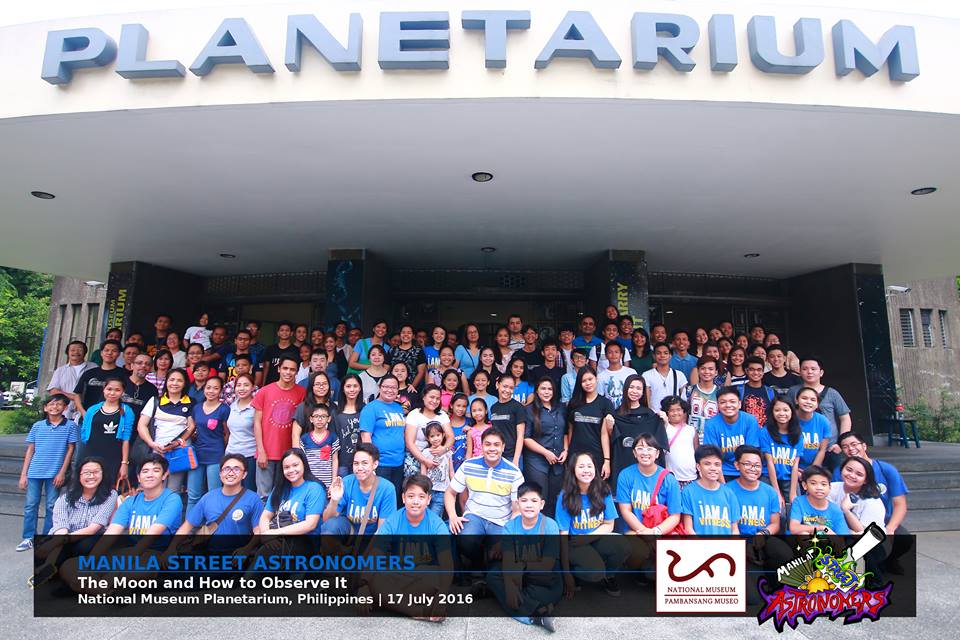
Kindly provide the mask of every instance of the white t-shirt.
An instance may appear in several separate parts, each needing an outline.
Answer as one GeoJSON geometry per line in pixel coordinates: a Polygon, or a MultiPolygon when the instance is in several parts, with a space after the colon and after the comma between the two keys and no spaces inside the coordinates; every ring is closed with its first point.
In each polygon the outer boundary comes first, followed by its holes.
{"type": "MultiPolygon", "coordinates": [[[[864,528],[873,522],[884,529],[885,523],[885,508],[880,498],[859,498],[853,505],[851,511],[864,528]]],[[[845,496],[843,481],[831,482],[831,489],[827,499],[839,506],[842,502],[845,496]]]]}
{"type": "Polygon", "coordinates": [[[666,429],[667,437],[670,444],[670,451],[665,454],[665,460],[666,468],[674,474],[678,481],[687,482],[697,480],[697,471],[695,459],[695,438],[696,430],[692,425],[686,424],[675,426],[667,424],[666,429]]]}
{"type": "MultiPolygon", "coordinates": [[[[609,362],[605,354],[605,344],[600,344],[590,349],[590,353],[589,357],[590,361],[597,363],[596,368],[598,375],[609,367],[609,362]]],[[[630,363],[631,359],[629,351],[621,349],[623,353],[622,362],[625,367],[630,363]]]]}
{"type": "Polygon", "coordinates": [[[650,391],[650,408],[655,411],[660,410],[662,400],[671,395],[680,395],[684,387],[687,383],[687,378],[683,372],[673,369],[669,371],[666,377],[663,376],[654,368],[643,373],[642,375],[650,391]]]}
{"type": "MultiPolygon", "coordinates": [[[[420,409],[415,409],[406,416],[406,423],[407,427],[412,426],[416,428],[415,448],[419,451],[429,447],[429,444],[423,430],[429,422],[435,421],[440,423],[445,430],[450,424],[449,416],[443,411],[439,411],[435,417],[429,418],[423,414],[420,409]]],[[[448,446],[453,443],[447,443],[448,446]]]]}
{"type": "Polygon", "coordinates": [[[299,384],[308,378],[310,374],[310,369],[309,365],[305,365],[301,363],[300,367],[296,375],[295,382],[299,384]]]}
{"type": "Polygon", "coordinates": [[[624,385],[627,378],[632,375],[637,375],[636,371],[629,367],[621,367],[618,371],[614,371],[607,369],[601,372],[598,376],[597,392],[611,400],[615,408],[619,407],[621,403],[624,391],[624,385]]]}
{"type": "Polygon", "coordinates": [[[184,334],[184,338],[187,342],[188,345],[192,343],[198,343],[204,346],[204,349],[208,349],[211,347],[210,336],[213,330],[198,326],[192,326],[187,329],[184,334]]]}

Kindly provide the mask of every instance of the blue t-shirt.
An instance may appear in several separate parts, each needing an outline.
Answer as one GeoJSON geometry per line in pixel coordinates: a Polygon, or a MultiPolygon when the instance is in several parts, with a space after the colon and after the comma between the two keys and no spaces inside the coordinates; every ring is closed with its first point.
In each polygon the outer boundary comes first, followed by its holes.
{"type": "Polygon", "coordinates": [[[469,414],[469,407],[473,404],[474,399],[479,398],[483,399],[487,406],[488,414],[493,405],[498,402],[498,396],[488,393],[482,397],[475,394],[470,395],[468,399],[468,416],[469,414]]]}
{"type": "Polygon", "coordinates": [[[158,497],[152,500],[147,500],[144,494],[140,493],[125,500],[117,509],[111,523],[123,526],[132,535],[143,535],[155,524],[163,524],[166,528],[164,534],[174,534],[182,522],[182,502],[179,495],[165,488],[158,497]]]}
{"type": "Polygon", "coordinates": [[[588,343],[582,336],[577,336],[573,339],[572,344],[575,349],[589,348],[591,349],[596,346],[602,344],[602,342],[595,334],[588,343]]]}
{"type": "Polygon", "coordinates": [[[803,446],[801,453],[800,468],[804,469],[813,463],[819,449],[822,440],[830,440],[831,434],[831,427],[829,422],[825,416],[814,411],[810,420],[806,421],[800,420],[799,422],[802,430],[803,446]]]}
{"type": "Polygon", "coordinates": [[[734,452],[737,447],[745,444],[754,446],[759,448],[759,435],[760,429],[756,419],[753,415],[739,410],[736,422],[728,425],[720,413],[707,420],[704,427],[703,444],[711,444],[720,448],[723,454],[723,475],[728,476],[738,476],[739,474],[734,465],[735,459],[734,452]]]}
{"type": "Polygon", "coordinates": [[[688,380],[690,379],[692,371],[696,368],[697,361],[697,357],[691,353],[688,352],[684,358],[676,354],[672,356],[669,364],[670,368],[682,371],[688,380]]]}
{"type": "MultiPolygon", "coordinates": [[[[803,442],[802,438],[791,446],[788,434],[778,433],[775,440],[766,428],[762,428],[759,432],[760,449],[763,453],[771,456],[774,464],[777,480],[790,480],[794,460],[800,455],[803,449],[803,442]]],[[[768,468],[764,457],[763,466],[763,475],[769,476],[768,468]]]]}
{"type": "Polygon", "coordinates": [[[425,510],[423,518],[419,524],[415,526],[410,523],[407,517],[405,506],[387,517],[377,532],[377,535],[430,535],[445,536],[449,535],[449,528],[438,515],[428,509],[425,510]]]}
{"type": "Polygon", "coordinates": [[[517,562],[541,562],[545,559],[554,558],[555,562],[553,567],[553,571],[559,571],[561,567],[560,560],[560,543],[559,534],[561,530],[557,522],[541,513],[536,524],[530,529],[526,529],[523,525],[521,516],[517,516],[506,523],[503,532],[505,536],[518,536],[513,538],[504,540],[502,544],[510,544],[517,562]]]}
{"type": "Polygon", "coordinates": [[[692,515],[693,531],[696,535],[733,535],[732,525],[738,522],[741,511],[739,502],[735,494],[724,484],[713,490],[707,489],[700,485],[699,481],[694,481],[684,487],[681,497],[682,507],[682,514],[692,515]]]}
{"type": "Polygon", "coordinates": [[[463,345],[458,345],[455,350],[455,358],[459,363],[459,367],[466,377],[469,379],[479,364],[479,353],[475,356],[463,345]]]}
{"type": "Polygon", "coordinates": [[[828,501],[826,509],[818,510],[811,505],[806,495],[800,495],[791,503],[790,521],[797,520],[800,524],[818,526],[826,526],[838,534],[847,534],[851,533],[843,513],[839,505],[828,501]]]}
{"type": "MultiPolygon", "coordinates": [[[[251,533],[258,524],[263,508],[263,504],[256,492],[247,490],[240,498],[220,523],[213,535],[246,535],[251,533]]],[[[188,511],[186,520],[196,528],[216,521],[236,496],[232,495],[224,495],[221,487],[208,492],[188,511]]]]}
{"type": "Polygon", "coordinates": [[[380,465],[387,467],[397,467],[403,464],[405,449],[404,434],[406,421],[402,406],[398,402],[387,403],[377,399],[364,406],[360,413],[360,432],[372,432],[372,442],[378,449],[380,453],[380,465]]]}
{"type": "MultiPolygon", "coordinates": [[[[871,461],[878,487],[880,491],[880,496],[885,508],[885,522],[889,521],[893,511],[893,498],[906,495],[909,491],[899,471],[892,464],[876,459],[871,461]]],[[[842,465],[840,465],[834,470],[833,477],[834,481],[842,481],[840,470],[842,465]]]]}
{"type": "Polygon", "coordinates": [[[288,512],[292,515],[292,524],[303,522],[309,515],[320,515],[321,519],[310,535],[319,535],[321,530],[322,515],[327,502],[326,491],[321,483],[313,481],[305,481],[299,486],[290,488],[286,495],[282,495],[277,511],[272,511],[272,502],[273,490],[268,498],[264,510],[271,512],[275,517],[277,513],[288,512]]]}
{"type": "Polygon", "coordinates": [[[542,535],[551,536],[558,535],[561,529],[556,521],[546,516],[541,513],[535,526],[530,529],[526,529],[523,525],[521,515],[511,519],[505,524],[503,533],[506,535],[542,535]]]}
{"type": "Polygon", "coordinates": [[[424,356],[426,361],[426,369],[440,369],[440,365],[439,350],[432,345],[428,345],[423,347],[424,356]]]}
{"type": "Polygon", "coordinates": [[[522,379],[515,387],[512,398],[520,403],[520,404],[525,405],[528,399],[534,392],[533,386],[528,382],[522,379]]]}
{"type": "Polygon", "coordinates": [[[603,513],[591,513],[589,497],[581,493],[581,510],[575,515],[569,513],[563,506],[564,494],[562,490],[557,499],[556,510],[556,520],[560,531],[566,531],[573,535],[582,534],[591,534],[607,521],[611,521],[617,519],[617,510],[612,495],[605,496],[603,513]]]}
{"type": "MultiPolygon", "coordinates": [[[[353,473],[343,478],[343,495],[338,504],[338,513],[346,517],[353,525],[360,526],[369,497],[369,492],[363,492],[357,478],[353,473]]],[[[377,531],[379,519],[386,520],[397,512],[396,501],[396,491],[393,485],[384,478],[379,478],[364,535],[371,535],[377,531]]]]}
{"type": "MultiPolygon", "coordinates": [[[[644,475],[640,470],[638,465],[632,465],[620,471],[617,480],[616,503],[621,504],[629,504],[634,515],[642,522],[642,512],[653,503],[653,493],[659,474],[663,471],[662,467],[656,466],[656,472],[649,476],[644,475]]],[[[678,482],[673,473],[667,473],[656,496],[656,504],[666,505],[669,515],[681,513],[681,493],[678,482]]]]}
{"type": "Polygon", "coordinates": [[[469,436],[467,432],[471,426],[469,420],[460,427],[452,427],[454,434],[454,438],[453,447],[451,451],[454,469],[457,469],[465,459],[466,451],[466,443],[469,436]]]}
{"type": "Polygon", "coordinates": [[[196,427],[196,432],[194,443],[198,463],[203,465],[218,464],[225,451],[225,425],[230,416],[230,409],[228,405],[221,403],[209,414],[204,411],[202,402],[195,405],[193,415],[196,427]]]}
{"type": "Polygon", "coordinates": [[[740,506],[739,533],[746,536],[755,535],[757,531],[770,525],[772,515],[779,512],[780,506],[776,491],[770,485],[760,482],[755,490],[744,489],[739,482],[735,481],[725,485],[736,497],[740,506]]]}

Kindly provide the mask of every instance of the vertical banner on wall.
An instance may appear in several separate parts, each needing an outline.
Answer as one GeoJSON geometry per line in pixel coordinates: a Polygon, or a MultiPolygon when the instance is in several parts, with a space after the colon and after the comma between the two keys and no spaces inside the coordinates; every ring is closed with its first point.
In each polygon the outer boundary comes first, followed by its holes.
{"type": "Polygon", "coordinates": [[[647,272],[645,260],[642,251],[613,251],[609,264],[609,289],[610,303],[616,306],[620,315],[629,315],[633,318],[635,327],[647,328],[649,313],[647,272]]]}
{"type": "Polygon", "coordinates": [[[111,269],[108,280],[105,310],[106,316],[106,321],[100,333],[105,333],[109,328],[118,327],[122,329],[124,337],[130,334],[131,328],[131,315],[133,300],[135,273],[134,263],[113,263],[111,269]]]}
{"type": "Polygon", "coordinates": [[[336,323],[342,320],[350,326],[360,326],[362,309],[363,277],[364,262],[363,259],[329,260],[326,274],[327,282],[327,303],[325,307],[325,325],[331,329],[336,323]]]}

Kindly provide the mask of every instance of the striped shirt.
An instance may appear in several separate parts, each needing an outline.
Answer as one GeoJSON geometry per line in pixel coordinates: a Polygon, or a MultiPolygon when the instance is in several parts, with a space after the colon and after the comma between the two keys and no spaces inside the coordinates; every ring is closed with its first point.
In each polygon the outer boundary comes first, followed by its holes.
{"type": "Polygon", "coordinates": [[[517,492],[524,479],[518,467],[502,458],[496,466],[490,467],[482,456],[467,460],[458,468],[450,482],[450,486],[456,493],[460,493],[465,489],[470,489],[465,508],[465,514],[472,514],[489,521],[502,526],[509,520],[512,514],[512,505],[517,499],[517,492]]]}
{"type": "Polygon", "coordinates": [[[59,425],[52,425],[47,419],[39,420],[33,424],[26,438],[26,443],[34,445],[34,453],[28,468],[27,477],[31,479],[46,479],[53,478],[59,473],[64,461],[69,444],[77,444],[79,437],[79,429],[76,423],[64,418],[59,425]]]}
{"type": "Polygon", "coordinates": [[[117,495],[116,491],[112,491],[106,500],[98,505],[92,505],[80,495],[75,505],[69,505],[66,492],[60,495],[54,504],[51,532],[55,532],[65,528],[69,534],[92,524],[97,524],[104,528],[108,527],[116,505],[117,495]]]}

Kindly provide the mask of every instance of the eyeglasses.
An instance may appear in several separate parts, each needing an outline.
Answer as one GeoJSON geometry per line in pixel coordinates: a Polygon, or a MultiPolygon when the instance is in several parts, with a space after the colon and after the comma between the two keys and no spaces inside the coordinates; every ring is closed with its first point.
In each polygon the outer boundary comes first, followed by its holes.
{"type": "Polygon", "coordinates": [[[743,468],[748,469],[761,469],[762,465],[759,463],[740,463],[739,467],[743,468]]]}
{"type": "Polygon", "coordinates": [[[634,450],[638,452],[644,453],[655,452],[659,450],[655,447],[645,446],[639,446],[634,449],[634,450]]]}
{"type": "Polygon", "coordinates": [[[226,466],[221,468],[221,472],[225,474],[238,474],[244,471],[244,467],[232,466],[226,466]]]}
{"type": "Polygon", "coordinates": [[[94,477],[102,475],[102,471],[82,471],[80,474],[81,477],[94,477]]]}

